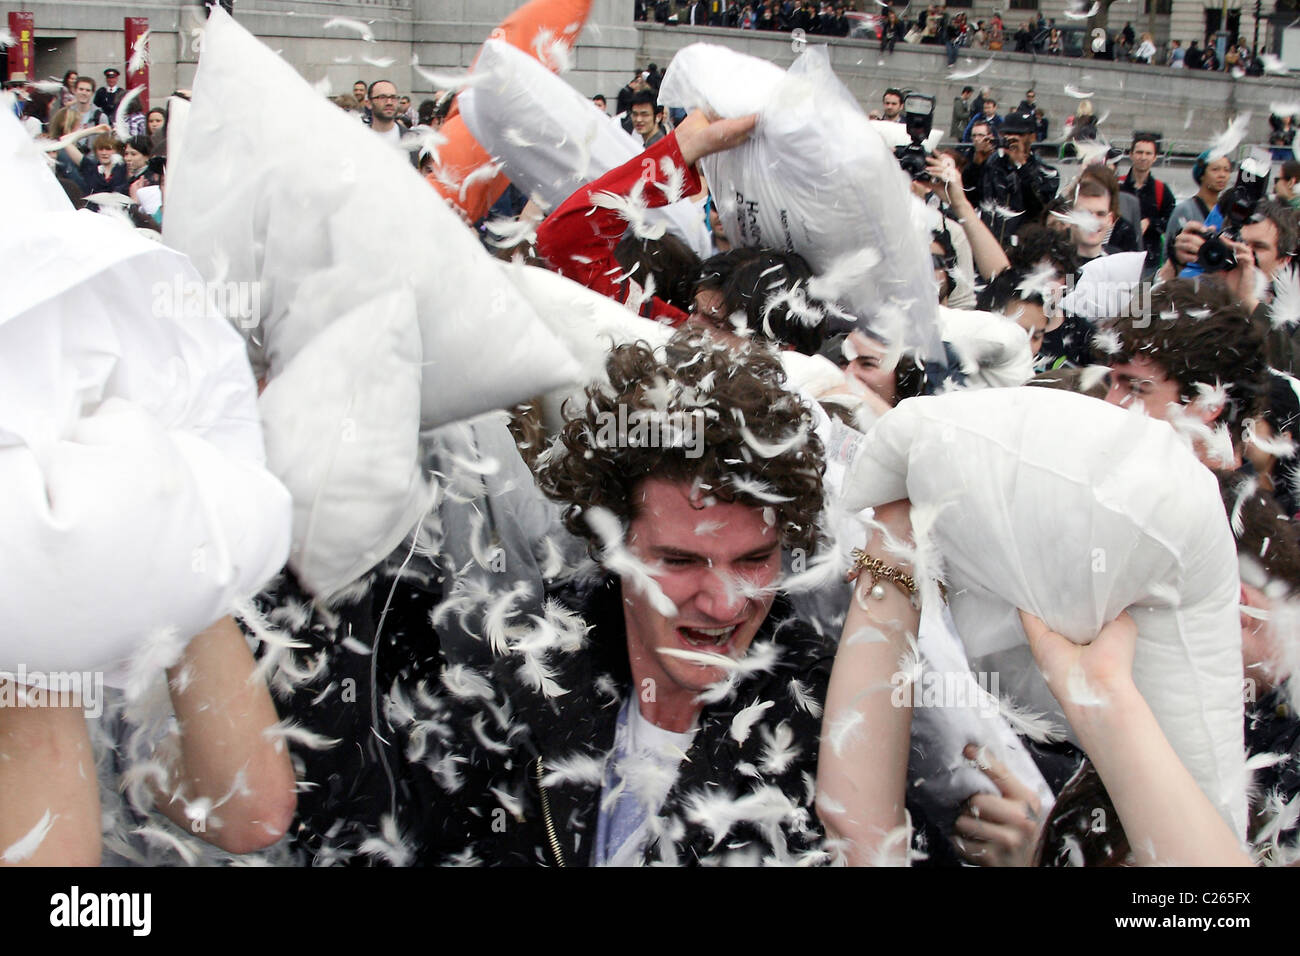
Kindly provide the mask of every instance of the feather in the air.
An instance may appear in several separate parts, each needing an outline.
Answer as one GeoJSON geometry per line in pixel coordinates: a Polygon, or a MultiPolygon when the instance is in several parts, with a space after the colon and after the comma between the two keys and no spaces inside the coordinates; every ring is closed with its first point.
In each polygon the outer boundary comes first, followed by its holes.
{"type": "Polygon", "coordinates": [[[763,713],[774,705],[774,701],[757,702],[741,709],[734,715],[730,727],[730,736],[739,744],[743,744],[751,734],[754,724],[762,717],[763,713]]]}
{"type": "Polygon", "coordinates": [[[1063,91],[1068,95],[1077,99],[1085,99],[1093,97],[1096,91],[1089,91],[1081,89],[1073,84],[1064,84],[1063,91]]]}
{"type": "Polygon", "coordinates": [[[1086,20],[1096,15],[1100,9],[1100,2],[1095,2],[1085,10],[1072,10],[1068,9],[1063,11],[1064,15],[1069,19],[1082,20],[1086,20]]]}
{"type": "Polygon", "coordinates": [[[149,41],[151,34],[151,30],[147,30],[134,41],[127,66],[128,75],[132,74],[150,64],[149,41]]]}
{"type": "Polygon", "coordinates": [[[288,717],[262,731],[262,736],[275,742],[277,751],[281,749],[282,741],[287,741],[312,750],[320,750],[327,749],[340,743],[339,739],[330,738],[312,731],[295,723],[288,717]]]}
{"type": "Polygon", "coordinates": [[[1269,309],[1271,327],[1275,329],[1287,328],[1300,322],[1300,272],[1294,264],[1286,269],[1280,269],[1275,273],[1272,284],[1273,299],[1269,309]]]}
{"type": "Polygon", "coordinates": [[[1211,141],[1208,157],[1210,161],[1226,156],[1233,152],[1245,136],[1252,114],[1246,111],[1236,116],[1225,130],[1211,141]]]}
{"type": "Polygon", "coordinates": [[[375,58],[367,57],[362,57],[363,62],[381,69],[386,69],[394,64],[397,61],[391,57],[379,57],[375,58]]]}
{"type": "Polygon", "coordinates": [[[947,75],[947,80],[959,80],[968,79],[979,75],[988,69],[993,65],[994,58],[990,58],[977,66],[972,68],[957,70],[951,70],[947,75]]]}
{"type": "Polygon", "coordinates": [[[342,17],[335,17],[325,22],[322,28],[327,30],[337,28],[355,32],[364,42],[376,42],[373,32],[367,23],[359,20],[342,17]]]}
{"type": "Polygon", "coordinates": [[[392,815],[384,814],[380,821],[380,832],[367,838],[358,848],[358,852],[362,855],[381,858],[390,865],[397,867],[409,866],[415,857],[407,838],[400,830],[392,815]]]}
{"type": "Polygon", "coordinates": [[[610,572],[617,575],[638,592],[647,596],[655,610],[666,616],[675,617],[678,611],[675,605],[664,593],[648,567],[628,551],[623,542],[623,530],[617,517],[606,508],[594,507],[583,512],[583,518],[602,544],[601,564],[610,572]]]}

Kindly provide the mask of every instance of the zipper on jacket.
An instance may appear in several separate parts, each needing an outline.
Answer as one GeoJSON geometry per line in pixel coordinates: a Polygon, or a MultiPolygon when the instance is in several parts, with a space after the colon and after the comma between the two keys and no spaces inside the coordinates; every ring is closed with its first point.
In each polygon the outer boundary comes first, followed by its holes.
{"type": "Polygon", "coordinates": [[[537,788],[539,793],[546,838],[557,867],[566,867],[566,862],[558,838],[556,829],[552,815],[548,792],[542,781],[544,774],[543,758],[539,755],[536,759],[536,768],[535,775],[537,788]]]}

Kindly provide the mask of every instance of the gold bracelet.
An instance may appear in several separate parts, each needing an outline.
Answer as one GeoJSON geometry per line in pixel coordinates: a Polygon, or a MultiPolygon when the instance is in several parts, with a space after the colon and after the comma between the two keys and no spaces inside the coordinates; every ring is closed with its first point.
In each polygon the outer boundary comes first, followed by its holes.
{"type": "Polygon", "coordinates": [[[917,593],[918,589],[914,578],[859,549],[852,550],[854,560],[853,570],[859,573],[865,571],[871,575],[872,583],[870,594],[875,600],[883,600],[886,594],[882,581],[890,581],[901,589],[909,600],[913,599],[917,593]]]}

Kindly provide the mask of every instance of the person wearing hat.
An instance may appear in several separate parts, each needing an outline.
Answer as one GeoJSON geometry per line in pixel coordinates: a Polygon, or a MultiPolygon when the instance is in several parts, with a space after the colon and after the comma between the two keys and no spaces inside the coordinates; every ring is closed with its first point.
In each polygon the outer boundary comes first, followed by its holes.
{"type": "Polygon", "coordinates": [[[111,67],[104,70],[105,85],[98,90],[93,98],[94,105],[100,109],[112,120],[116,113],[117,108],[126,92],[118,83],[120,72],[115,68],[111,67]]]}
{"type": "Polygon", "coordinates": [[[1000,242],[1004,242],[1021,225],[1037,218],[1056,195],[1060,182],[1060,172],[1040,161],[1031,149],[1036,138],[1037,122],[1031,114],[1011,113],[1004,118],[1001,127],[1002,147],[986,162],[982,183],[982,194],[984,202],[983,219],[1000,242]]]}

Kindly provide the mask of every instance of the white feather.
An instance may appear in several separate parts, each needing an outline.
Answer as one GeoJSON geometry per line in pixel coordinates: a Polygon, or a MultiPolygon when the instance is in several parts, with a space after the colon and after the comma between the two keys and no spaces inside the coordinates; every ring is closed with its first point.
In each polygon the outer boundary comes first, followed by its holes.
{"type": "Polygon", "coordinates": [[[132,50],[127,66],[128,76],[142,69],[151,62],[148,43],[152,32],[147,30],[138,37],[133,45],[132,50]]]}
{"type": "Polygon", "coordinates": [[[682,199],[684,195],[685,183],[685,171],[669,157],[665,156],[660,159],[660,168],[664,176],[664,181],[655,184],[666,197],[666,202],[670,205],[682,199]]]}
{"type": "Polygon", "coordinates": [[[261,731],[262,736],[270,740],[277,741],[277,751],[281,741],[287,740],[312,750],[323,750],[340,743],[339,739],[329,738],[311,731],[295,723],[291,719],[287,718],[261,731]]]}
{"type": "Polygon", "coordinates": [[[1086,99],[1095,95],[1095,91],[1089,91],[1083,90],[1072,84],[1065,84],[1063,89],[1066,94],[1074,98],[1081,99],[1086,99]]]}
{"type": "Polygon", "coordinates": [[[547,770],[540,782],[542,786],[548,787],[567,784],[598,786],[601,781],[605,763],[604,759],[586,754],[576,753],[560,758],[548,758],[545,765],[547,770]]]}
{"type": "Polygon", "coordinates": [[[601,563],[610,572],[617,575],[639,592],[647,596],[655,610],[668,617],[677,617],[678,610],[675,605],[664,593],[648,567],[629,552],[623,543],[623,530],[617,517],[605,508],[594,507],[586,510],[583,515],[584,520],[596,535],[602,546],[601,563]]]}
{"type": "Polygon", "coordinates": [[[1269,309],[1271,327],[1275,329],[1287,328],[1300,322],[1300,272],[1294,264],[1283,270],[1278,270],[1273,279],[1273,299],[1269,309]]]}
{"type": "Polygon", "coordinates": [[[991,57],[988,60],[973,68],[962,70],[951,70],[947,76],[947,80],[957,80],[968,79],[979,75],[991,67],[995,59],[991,57]]]}
{"type": "Polygon", "coordinates": [[[593,195],[590,200],[593,206],[611,209],[617,212],[622,219],[630,224],[637,238],[653,240],[661,238],[666,230],[666,223],[662,221],[651,221],[648,217],[648,208],[643,199],[644,181],[639,180],[628,196],[624,197],[607,191],[602,191],[593,195]]]}
{"type": "Polygon", "coordinates": [[[397,61],[391,57],[379,57],[375,58],[367,57],[362,57],[363,62],[381,69],[386,69],[394,64],[397,61]]]}
{"type": "Polygon", "coordinates": [[[1083,20],[1089,19],[1097,14],[1100,8],[1100,2],[1094,2],[1086,11],[1064,10],[1063,13],[1068,19],[1083,20]]]}
{"type": "Polygon", "coordinates": [[[364,42],[375,42],[374,34],[367,23],[354,19],[342,17],[335,17],[324,23],[323,28],[327,30],[337,28],[348,30],[357,33],[364,42]]]}
{"type": "Polygon", "coordinates": [[[470,187],[480,182],[488,182],[495,178],[502,168],[501,164],[495,163],[484,163],[465,176],[461,183],[459,197],[463,202],[466,198],[467,192],[470,187]]]}
{"type": "Polygon", "coordinates": [[[59,815],[53,814],[47,809],[36,825],[23,836],[6,848],[0,855],[0,862],[10,865],[19,863],[32,857],[40,847],[59,815]]]}
{"type": "Polygon", "coordinates": [[[381,857],[392,866],[399,867],[409,866],[415,855],[409,846],[406,836],[400,832],[392,815],[385,814],[380,821],[380,834],[369,837],[361,843],[358,852],[363,855],[381,857]]]}
{"type": "Polygon", "coordinates": [[[751,734],[753,726],[762,716],[764,712],[774,705],[774,701],[769,700],[761,703],[757,702],[738,711],[732,719],[730,727],[730,736],[739,744],[743,744],[751,734]]]}
{"type": "Polygon", "coordinates": [[[1245,136],[1252,114],[1248,111],[1235,117],[1225,131],[1216,136],[1210,145],[1209,156],[1210,161],[1226,156],[1234,151],[1245,136]]]}
{"type": "Polygon", "coordinates": [[[179,837],[174,834],[155,825],[146,825],[133,829],[132,833],[144,838],[149,842],[171,849],[179,855],[186,865],[193,866],[198,862],[198,856],[194,849],[179,837]]]}

